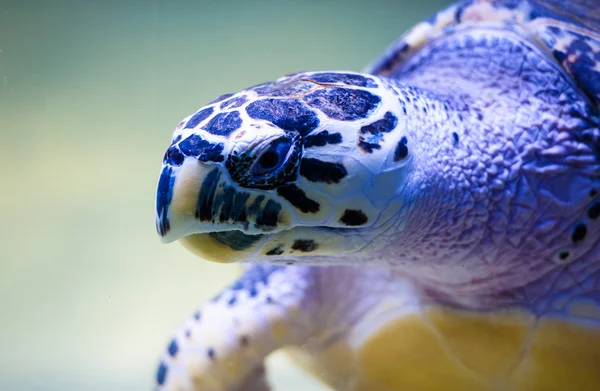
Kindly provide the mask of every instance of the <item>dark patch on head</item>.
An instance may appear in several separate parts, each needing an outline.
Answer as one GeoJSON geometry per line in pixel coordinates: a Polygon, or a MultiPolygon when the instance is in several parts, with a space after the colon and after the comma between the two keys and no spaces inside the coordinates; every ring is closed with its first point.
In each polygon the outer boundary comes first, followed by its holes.
{"type": "Polygon", "coordinates": [[[313,158],[303,158],[301,161],[300,170],[300,174],[312,182],[319,182],[331,184],[334,183],[338,183],[348,174],[343,164],[328,162],[313,158]]]}
{"type": "Polygon", "coordinates": [[[336,132],[331,134],[326,130],[322,131],[315,135],[310,135],[305,137],[304,142],[304,147],[307,148],[315,146],[324,146],[328,144],[338,144],[342,142],[342,135],[336,132]]]}
{"type": "Polygon", "coordinates": [[[362,210],[346,209],[339,221],[344,224],[348,226],[358,226],[363,225],[368,222],[368,218],[362,210]]]}
{"type": "Polygon", "coordinates": [[[586,225],[582,223],[578,223],[573,229],[571,233],[571,241],[574,243],[580,242],[584,240],[587,234],[587,229],[586,225]]]}
{"type": "Polygon", "coordinates": [[[195,312],[193,316],[194,320],[199,321],[201,318],[201,313],[202,312],[199,311],[195,312]]]}
{"type": "Polygon", "coordinates": [[[293,182],[297,179],[297,168],[299,164],[301,152],[301,139],[296,133],[289,133],[284,136],[272,141],[270,145],[258,155],[253,149],[233,153],[229,155],[225,165],[233,181],[243,187],[250,188],[265,189],[269,190],[282,185],[293,182]],[[276,164],[272,167],[265,167],[264,164],[272,164],[272,159],[276,159],[276,164]],[[265,161],[265,154],[273,155],[265,161]]]}
{"type": "Polygon", "coordinates": [[[289,131],[296,131],[304,136],[317,128],[319,124],[319,120],[315,112],[306,107],[303,103],[296,99],[262,99],[250,103],[246,108],[247,113],[251,118],[267,120],[284,130],[289,131]]]}
{"type": "Polygon", "coordinates": [[[217,103],[222,101],[234,95],[234,93],[228,93],[226,94],[220,95],[220,96],[213,100],[214,101],[209,102],[209,104],[217,103]]]}
{"type": "Polygon", "coordinates": [[[173,186],[175,178],[172,174],[173,170],[167,166],[163,168],[160,176],[158,185],[156,201],[156,211],[159,219],[157,223],[157,230],[160,235],[163,236],[170,230],[170,226],[168,218],[168,210],[172,197],[173,186]]]}
{"type": "Polygon", "coordinates": [[[368,153],[373,153],[373,149],[380,149],[379,141],[383,138],[383,133],[388,133],[396,127],[398,121],[396,116],[390,112],[386,112],[383,118],[365,126],[361,127],[358,145],[362,150],[368,153]]]}
{"type": "Polygon", "coordinates": [[[169,164],[172,166],[179,166],[183,163],[184,159],[184,155],[182,154],[176,146],[172,146],[167,149],[167,150],[164,156],[163,161],[164,164],[169,164]]]}
{"type": "Polygon", "coordinates": [[[407,139],[404,135],[398,143],[394,153],[394,162],[397,162],[404,159],[408,156],[408,149],[406,145],[407,143],[407,139]]]}
{"type": "Polygon", "coordinates": [[[175,139],[172,140],[171,145],[173,145],[177,143],[182,139],[182,135],[180,134],[178,135],[177,135],[175,139]]]}
{"type": "Polygon", "coordinates": [[[223,136],[228,136],[242,125],[242,120],[238,111],[231,111],[233,112],[220,113],[214,116],[203,128],[203,129],[212,134],[223,136]]]}
{"type": "Polygon", "coordinates": [[[188,121],[185,127],[186,128],[194,128],[201,122],[207,118],[212,114],[214,110],[212,106],[207,108],[203,109],[194,114],[188,121]]]}
{"type": "Polygon", "coordinates": [[[179,143],[179,147],[185,156],[192,156],[203,162],[220,162],[224,160],[224,156],[221,154],[224,148],[224,143],[213,143],[203,139],[200,135],[194,134],[179,143]]]}
{"type": "Polygon", "coordinates": [[[329,117],[339,120],[347,121],[366,118],[372,110],[376,108],[381,101],[380,97],[369,92],[362,90],[334,87],[336,88],[329,88],[321,89],[304,96],[303,99],[309,106],[319,109],[329,117]]]}
{"type": "Polygon", "coordinates": [[[277,246],[273,248],[266,252],[267,257],[268,256],[272,256],[281,255],[284,251],[282,248],[281,244],[278,244],[277,246]]]}
{"type": "Polygon", "coordinates": [[[320,204],[313,200],[308,198],[303,190],[293,184],[277,188],[277,194],[279,195],[291,203],[295,207],[300,210],[304,213],[317,213],[320,209],[320,204]]]}
{"type": "Polygon", "coordinates": [[[459,141],[459,137],[457,133],[458,132],[452,132],[453,140],[454,144],[457,144],[459,141]]]}
{"type": "Polygon", "coordinates": [[[264,208],[258,215],[256,220],[256,224],[257,228],[261,228],[272,229],[276,227],[282,207],[279,203],[272,200],[268,200],[264,208]]]}
{"type": "Polygon", "coordinates": [[[247,101],[247,97],[245,95],[241,95],[241,96],[234,97],[222,103],[221,102],[220,108],[223,109],[230,109],[237,108],[241,106],[247,101]]]}
{"type": "Polygon", "coordinates": [[[290,97],[304,93],[315,88],[315,85],[310,83],[299,80],[283,80],[285,81],[273,82],[267,82],[251,88],[254,91],[260,96],[285,97],[290,97]]]}
{"type": "Polygon", "coordinates": [[[225,245],[229,247],[235,251],[242,251],[248,249],[264,236],[261,234],[254,235],[246,234],[237,230],[232,231],[212,232],[207,234],[216,240],[220,243],[225,245]]]}
{"type": "Polygon", "coordinates": [[[212,348],[208,348],[207,353],[209,359],[214,360],[216,358],[216,354],[215,349],[211,347],[212,348]]]}
{"type": "Polygon", "coordinates": [[[298,239],[296,240],[295,240],[292,246],[292,250],[295,250],[303,252],[311,252],[317,249],[318,245],[318,244],[313,241],[315,240],[309,239],[298,239]]]}
{"type": "Polygon", "coordinates": [[[179,349],[177,342],[175,339],[172,339],[169,345],[167,350],[169,354],[171,357],[175,357],[179,349]]]}
{"type": "Polygon", "coordinates": [[[248,337],[246,336],[241,336],[239,342],[242,347],[246,347],[248,345],[249,341],[248,337]]]}
{"type": "Polygon", "coordinates": [[[213,206],[215,193],[220,176],[220,170],[216,168],[209,173],[207,175],[202,184],[197,201],[196,208],[195,217],[202,221],[212,221],[213,215],[213,206]]]}
{"type": "Polygon", "coordinates": [[[164,381],[165,382],[168,369],[167,365],[163,362],[161,360],[159,367],[157,371],[156,378],[157,384],[161,386],[164,385],[164,381]]]}
{"type": "Polygon", "coordinates": [[[378,85],[371,78],[360,75],[355,74],[337,73],[332,73],[324,72],[322,73],[317,73],[309,76],[303,75],[301,80],[306,80],[313,81],[319,83],[340,83],[362,87],[376,88],[378,85]]]}
{"type": "Polygon", "coordinates": [[[559,254],[559,259],[562,261],[566,260],[570,255],[570,252],[568,251],[561,251],[559,254]]]}
{"type": "Polygon", "coordinates": [[[238,297],[234,296],[232,297],[231,297],[227,303],[229,307],[231,307],[236,303],[237,299],[237,298],[238,297]]]}
{"type": "Polygon", "coordinates": [[[593,220],[597,219],[600,215],[600,202],[596,202],[592,204],[588,210],[588,217],[593,220]]]}

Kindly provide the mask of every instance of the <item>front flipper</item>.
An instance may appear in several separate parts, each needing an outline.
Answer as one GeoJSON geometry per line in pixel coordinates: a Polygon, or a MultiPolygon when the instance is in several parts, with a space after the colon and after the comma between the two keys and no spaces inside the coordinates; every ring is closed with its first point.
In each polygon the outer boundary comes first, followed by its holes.
{"type": "Polygon", "coordinates": [[[311,314],[314,314],[316,301],[307,297],[315,283],[311,268],[264,265],[251,265],[245,274],[217,297],[205,305],[183,324],[169,344],[160,362],[156,377],[158,391],[268,391],[263,362],[269,354],[280,347],[302,343],[312,331],[311,314]]]}

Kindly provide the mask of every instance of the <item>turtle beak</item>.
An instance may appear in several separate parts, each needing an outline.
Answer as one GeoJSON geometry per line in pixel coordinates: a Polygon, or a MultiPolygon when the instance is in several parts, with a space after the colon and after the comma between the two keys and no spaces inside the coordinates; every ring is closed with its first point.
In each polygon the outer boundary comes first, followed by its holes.
{"type": "Polygon", "coordinates": [[[258,192],[240,188],[233,184],[221,165],[203,163],[192,157],[184,160],[181,166],[164,165],[159,180],[156,201],[156,227],[162,241],[166,243],[178,240],[192,252],[204,259],[220,262],[233,262],[246,258],[256,252],[268,238],[270,233],[290,228],[291,217],[284,207],[258,192]]]}
{"type": "MultiPolygon", "coordinates": [[[[197,214],[199,218],[203,207],[211,208],[220,174],[218,166],[204,164],[195,159],[186,158],[181,166],[175,167],[167,165],[163,166],[157,190],[156,205],[156,227],[162,241],[166,243],[172,242],[188,234],[192,231],[201,232],[207,232],[214,231],[214,227],[202,227],[201,220],[195,218],[197,214]],[[204,205],[201,201],[201,197],[205,200],[204,205]]],[[[209,223],[211,219],[207,219],[209,223]]]]}

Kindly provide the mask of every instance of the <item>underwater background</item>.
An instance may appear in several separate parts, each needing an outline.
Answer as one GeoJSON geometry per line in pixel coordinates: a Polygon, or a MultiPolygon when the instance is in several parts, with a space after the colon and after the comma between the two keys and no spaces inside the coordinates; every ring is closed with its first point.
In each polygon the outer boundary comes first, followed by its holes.
{"type": "MultiPolygon", "coordinates": [[[[162,157],[177,123],[217,96],[300,70],[361,70],[406,29],[451,2],[430,0],[286,1],[71,0],[0,0],[0,390],[33,391],[150,390],[159,358],[173,332],[185,318],[238,275],[240,266],[213,264],[199,260],[178,245],[161,245],[154,226],[154,198],[162,157]]],[[[281,353],[269,358],[269,375],[275,391],[323,391],[328,389],[291,365],[281,353]]]]}

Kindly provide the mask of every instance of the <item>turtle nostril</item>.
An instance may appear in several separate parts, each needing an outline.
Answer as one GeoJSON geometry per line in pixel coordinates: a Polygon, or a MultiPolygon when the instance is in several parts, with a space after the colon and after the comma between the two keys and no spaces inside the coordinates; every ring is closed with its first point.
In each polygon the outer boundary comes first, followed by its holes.
{"type": "Polygon", "coordinates": [[[175,147],[170,147],[167,151],[165,155],[165,162],[167,162],[174,166],[179,166],[183,163],[184,157],[180,151],[175,147]]]}

